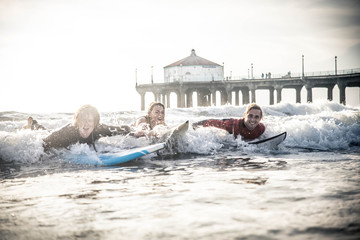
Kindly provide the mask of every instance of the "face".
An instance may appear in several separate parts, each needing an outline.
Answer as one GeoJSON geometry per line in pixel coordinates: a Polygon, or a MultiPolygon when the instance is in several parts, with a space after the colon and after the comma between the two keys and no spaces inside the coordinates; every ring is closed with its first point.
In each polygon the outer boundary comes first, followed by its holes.
{"type": "Polygon", "coordinates": [[[90,136],[90,135],[93,131],[95,127],[95,120],[94,116],[90,115],[86,115],[84,119],[79,120],[78,123],[79,133],[82,138],[86,138],[90,136]]]}
{"type": "Polygon", "coordinates": [[[259,123],[261,119],[261,111],[258,109],[251,109],[245,117],[244,119],[244,123],[246,127],[250,130],[253,130],[259,123]]]}
{"type": "Polygon", "coordinates": [[[150,119],[151,125],[154,126],[158,124],[163,124],[164,122],[165,112],[163,107],[158,105],[155,105],[149,115],[150,119]]]}

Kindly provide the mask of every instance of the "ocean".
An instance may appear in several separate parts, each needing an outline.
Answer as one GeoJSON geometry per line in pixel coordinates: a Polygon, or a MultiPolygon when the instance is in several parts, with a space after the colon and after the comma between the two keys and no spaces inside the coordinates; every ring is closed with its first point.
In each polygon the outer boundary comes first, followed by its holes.
{"type": "MultiPolygon", "coordinates": [[[[62,149],[52,154],[44,154],[41,140],[52,131],[72,121],[73,113],[45,113],[0,112],[0,239],[200,239],[341,239],[360,239],[360,107],[350,107],[326,101],[317,103],[299,104],[285,103],[263,106],[266,137],[287,131],[287,138],[275,149],[253,146],[219,129],[211,128],[189,129],[179,142],[179,153],[172,155],[162,155],[152,154],[118,166],[106,167],[76,164],[63,157],[69,154],[94,151],[89,145],[74,144],[70,150],[62,149]],[[34,131],[21,129],[30,115],[49,130],[34,131]]],[[[166,121],[169,126],[174,126],[188,120],[192,123],[209,118],[237,118],[242,116],[246,106],[224,106],[220,107],[176,108],[166,109],[166,121]]],[[[108,151],[149,145],[150,139],[123,136],[101,138],[96,144],[98,151],[108,151]]],[[[130,124],[138,117],[144,115],[143,111],[102,112],[101,122],[109,125],[130,124]]]]}

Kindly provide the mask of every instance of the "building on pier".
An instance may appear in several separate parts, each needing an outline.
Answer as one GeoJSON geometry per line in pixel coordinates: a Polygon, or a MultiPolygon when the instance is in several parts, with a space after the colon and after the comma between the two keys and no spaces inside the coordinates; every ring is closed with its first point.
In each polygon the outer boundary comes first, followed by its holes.
{"type": "Polygon", "coordinates": [[[204,82],[209,81],[218,81],[224,79],[224,70],[223,66],[198,56],[196,54],[194,49],[191,50],[191,55],[164,67],[164,83],[179,82],[183,82],[200,81],[204,82]]]}

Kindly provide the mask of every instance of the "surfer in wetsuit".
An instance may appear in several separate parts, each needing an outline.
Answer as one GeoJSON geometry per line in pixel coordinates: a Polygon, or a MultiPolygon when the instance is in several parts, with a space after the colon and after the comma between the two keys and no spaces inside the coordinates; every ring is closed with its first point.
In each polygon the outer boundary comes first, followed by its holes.
{"type": "Polygon", "coordinates": [[[23,129],[38,130],[46,130],[46,128],[45,127],[41,125],[35,120],[30,116],[29,118],[28,116],[27,123],[28,121],[27,125],[23,126],[23,129]]]}
{"type": "Polygon", "coordinates": [[[223,129],[234,135],[236,139],[238,135],[241,135],[243,140],[250,140],[255,139],[261,136],[265,131],[265,125],[260,122],[263,116],[261,107],[255,103],[251,103],[247,108],[244,114],[243,118],[237,119],[223,119],[219,120],[215,119],[209,119],[198,122],[193,124],[194,129],[200,126],[207,127],[215,127],[223,129]]]}
{"type": "Polygon", "coordinates": [[[69,146],[78,142],[82,143],[92,144],[96,152],[95,141],[102,137],[108,136],[121,135],[127,135],[130,131],[130,127],[126,125],[118,126],[108,126],[104,124],[100,124],[100,115],[97,109],[90,105],[84,105],[75,113],[74,118],[73,124],[69,124],[58,130],[52,133],[43,140],[44,141],[43,145],[45,152],[52,148],[68,148],[69,146]]]}
{"type": "Polygon", "coordinates": [[[136,137],[150,136],[157,137],[158,137],[157,131],[153,129],[157,126],[166,126],[165,121],[165,108],[163,104],[158,102],[154,102],[149,105],[147,115],[145,116],[139,117],[132,125],[133,128],[135,128],[135,132],[132,134],[136,137]]]}

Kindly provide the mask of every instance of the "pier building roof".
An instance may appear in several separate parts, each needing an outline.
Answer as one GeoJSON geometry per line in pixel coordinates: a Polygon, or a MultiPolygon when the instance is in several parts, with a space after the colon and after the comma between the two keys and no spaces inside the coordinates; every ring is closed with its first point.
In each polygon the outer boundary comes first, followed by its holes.
{"type": "Polygon", "coordinates": [[[165,68],[179,66],[186,66],[201,65],[205,65],[210,66],[208,65],[218,66],[222,66],[218,64],[208,60],[201,57],[197,56],[194,49],[191,50],[191,55],[187,57],[173,63],[164,67],[165,68]]]}

